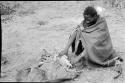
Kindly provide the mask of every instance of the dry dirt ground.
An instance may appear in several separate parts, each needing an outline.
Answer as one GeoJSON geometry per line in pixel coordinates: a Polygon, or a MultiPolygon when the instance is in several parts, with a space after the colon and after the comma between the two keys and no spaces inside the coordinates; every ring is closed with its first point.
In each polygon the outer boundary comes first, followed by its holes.
{"type": "MultiPolygon", "coordinates": [[[[15,81],[15,75],[19,69],[20,69],[27,63],[28,63],[30,59],[32,63],[36,60],[40,58],[42,49],[46,49],[48,51],[52,54],[56,52],[60,52],[65,46],[65,44],[66,44],[70,34],[72,33],[74,28],[80,23],[83,18],[82,13],[85,7],[93,3],[93,4],[102,6],[106,8],[106,11],[104,12],[108,25],[112,40],[114,48],[123,59],[125,59],[125,9],[116,9],[108,7],[107,7],[103,4],[99,2],[89,2],[80,1],[82,2],[72,1],[53,1],[31,2],[27,2],[21,1],[17,6],[17,12],[13,14],[9,15],[4,15],[1,17],[2,19],[11,18],[2,22],[2,56],[7,58],[8,62],[4,65],[1,67],[2,71],[0,81],[2,82],[9,81],[15,81]]],[[[125,83],[125,65],[123,62],[122,66],[123,68],[123,72],[122,74],[119,78],[114,80],[113,78],[117,73],[110,68],[89,70],[84,70],[84,71],[79,79],[71,83],[121,83],[125,83]]]]}

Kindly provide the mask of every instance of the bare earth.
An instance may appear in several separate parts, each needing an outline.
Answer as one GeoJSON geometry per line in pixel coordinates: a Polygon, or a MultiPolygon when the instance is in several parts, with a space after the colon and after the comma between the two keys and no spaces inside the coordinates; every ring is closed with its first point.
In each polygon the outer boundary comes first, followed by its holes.
{"type": "MultiPolygon", "coordinates": [[[[25,2],[23,1],[18,3],[23,4],[25,4],[18,8],[17,12],[9,16],[2,16],[2,19],[9,18],[11,18],[10,19],[4,22],[2,22],[2,55],[3,57],[7,57],[8,63],[5,65],[1,67],[2,71],[2,76],[3,76],[0,80],[2,82],[9,81],[7,82],[14,81],[15,81],[15,76],[18,70],[22,69],[22,67],[26,66],[25,64],[30,62],[29,61],[30,59],[33,64],[36,60],[40,58],[42,49],[47,49],[52,55],[56,52],[60,52],[65,46],[69,37],[69,36],[73,31],[76,26],[83,20],[82,14],[83,10],[86,6],[90,4],[90,2],[86,2],[82,1],[83,2],[69,1],[54,1],[30,2],[25,2]],[[22,66],[23,63],[24,65],[22,66]]],[[[125,9],[121,9],[106,8],[104,4],[103,5],[106,9],[105,15],[108,25],[114,48],[123,59],[125,59],[125,9]]],[[[122,75],[117,79],[114,80],[113,78],[117,73],[111,68],[100,69],[90,70],[84,70],[84,71],[81,76],[78,80],[71,82],[74,83],[121,83],[125,83],[125,64],[123,63],[122,65],[123,71],[122,75]]],[[[96,3],[92,2],[96,5],[100,5],[103,6],[99,3],[96,3]]]]}

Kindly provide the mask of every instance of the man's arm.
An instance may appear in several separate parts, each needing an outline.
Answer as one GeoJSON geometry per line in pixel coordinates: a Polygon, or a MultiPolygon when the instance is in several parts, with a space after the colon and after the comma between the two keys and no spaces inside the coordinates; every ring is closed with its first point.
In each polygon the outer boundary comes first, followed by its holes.
{"type": "Polygon", "coordinates": [[[77,32],[75,30],[68,41],[68,43],[67,43],[65,48],[64,49],[64,50],[59,53],[59,56],[66,55],[68,54],[68,51],[76,36],[77,32]]]}
{"type": "Polygon", "coordinates": [[[71,36],[65,48],[65,49],[69,49],[71,45],[76,37],[77,33],[77,30],[81,29],[80,26],[82,24],[78,25],[77,25],[76,29],[71,36]]]}
{"type": "Polygon", "coordinates": [[[73,42],[75,38],[77,33],[76,34],[76,30],[75,33],[74,31],[70,38],[67,44],[66,45],[65,49],[67,49],[68,50],[73,42]]]}
{"type": "Polygon", "coordinates": [[[76,28],[76,29],[73,33],[69,39],[67,44],[66,45],[66,46],[63,51],[60,52],[59,55],[60,56],[69,54],[68,53],[68,51],[71,45],[76,37],[77,33],[77,31],[80,27],[80,26],[79,24],[76,28]]]}

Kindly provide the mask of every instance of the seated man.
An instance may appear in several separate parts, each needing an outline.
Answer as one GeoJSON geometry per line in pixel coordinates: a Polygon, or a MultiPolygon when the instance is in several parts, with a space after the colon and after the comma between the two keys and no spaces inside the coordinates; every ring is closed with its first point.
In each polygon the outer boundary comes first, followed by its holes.
{"type": "Polygon", "coordinates": [[[74,57],[75,58],[71,58],[71,63],[74,64],[82,60],[86,60],[88,64],[95,64],[101,66],[107,67],[108,66],[112,66],[116,64],[116,60],[121,60],[116,54],[114,50],[113,49],[112,43],[109,32],[108,27],[106,21],[103,17],[99,16],[95,8],[90,6],[89,6],[84,10],[83,17],[84,15],[84,20],[78,25],[76,29],[70,37],[70,38],[64,50],[59,53],[59,56],[66,55],[68,56],[68,51],[71,46],[72,50],[73,53],[74,57]]]}

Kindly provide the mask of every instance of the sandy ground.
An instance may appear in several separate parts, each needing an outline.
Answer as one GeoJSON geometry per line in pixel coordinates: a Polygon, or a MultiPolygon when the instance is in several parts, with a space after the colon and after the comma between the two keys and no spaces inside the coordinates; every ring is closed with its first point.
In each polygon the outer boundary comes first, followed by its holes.
{"type": "MultiPolygon", "coordinates": [[[[51,53],[59,52],[64,48],[66,44],[70,34],[72,33],[74,29],[81,21],[83,19],[82,14],[83,10],[86,6],[90,4],[90,2],[86,2],[66,1],[59,2],[53,1],[37,2],[33,1],[35,2],[20,2],[20,4],[24,4],[25,5],[19,7],[16,13],[13,14],[9,16],[2,16],[2,20],[8,17],[11,18],[5,22],[2,22],[2,56],[7,57],[8,63],[0,68],[2,68],[3,76],[5,73],[5,77],[0,78],[0,81],[15,81],[14,77],[17,70],[21,69],[22,65],[23,64],[27,63],[30,59],[34,59],[32,60],[38,59],[41,55],[41,51],[42,49],[46,49],[51,53]]],[[[106,9],[105,15],[108,25],[112,40],[114,48],[124,60],[125,59],[125,55],[124,57],[125,51],[125,27],[124,29],[125,23],[125,9],[120,9],[122,10],[105,7],[105,5],[103,5],[106,9]]],[[[74,82],[75,83],[82,83],[84,80],[84,83],[125,83],[125,66],[123,62],[123,74],[118,79],[114,80],[113,77],[116,73],[115,71],[111,71],[111,69],[105,69],[89,70],[85,70],[80,79],[74,82]]],[[[94,4],[98,5],[102,5],[99,3],[94,3],[94,4]]]]}

